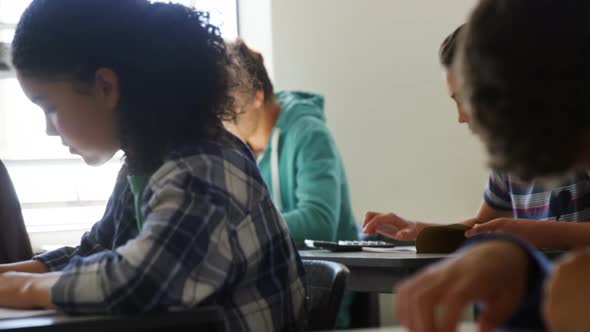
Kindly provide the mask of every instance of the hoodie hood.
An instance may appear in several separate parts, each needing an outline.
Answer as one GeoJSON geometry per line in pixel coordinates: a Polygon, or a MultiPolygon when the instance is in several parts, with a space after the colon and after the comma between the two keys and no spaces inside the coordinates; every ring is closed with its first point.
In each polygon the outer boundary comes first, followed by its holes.
{"type": "Polygon", "coordinates": [[[316,118],[325,123],[324,104],[324,98],[320,95],[306,92],[292,91],[282,91],[275,94],[275,99],[277,103],[281,105],[279,116],[270,137],[265,150],[258,158],[259,167],[264,158],[269,158],[270,168],[270,179],[265,180],[271,188],[274,201],[279,210],[283,210],[281,191],[281,187],[279,157],[279,151],[281,136],[289,130],[298,120],[310,117],[316,118]]]}
{"type": "Polygon", "coordinates": [[[309,116],[319,119],[325,123],[326,119],[324,112],[324,99],[321,95],[312,93],[295,91],[282,91],[275,94],[276,102],[281,105],[281,110],[275,127],[279,128],[283,132],[287,131],[298,119],[309,116]]]}

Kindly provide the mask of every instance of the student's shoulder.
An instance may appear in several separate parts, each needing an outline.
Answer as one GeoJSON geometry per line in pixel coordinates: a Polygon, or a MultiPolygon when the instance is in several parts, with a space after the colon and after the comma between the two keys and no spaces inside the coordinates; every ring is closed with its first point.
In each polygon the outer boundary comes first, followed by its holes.
{"type": "Polygon", "coordinates": [[[334,137],[329,129],[324,122],[319,119],[312,117],[303,117],[295,123],[287,131],[281,139],[285,147],[291,147],[292,151],[295,153],[302,150],[307,151],[311,150],[316,151],[331,151],[337,149],[336,143],[334,137]]]}
{"type": "Polygon", "coordinates": [[[292,122],[288,128],[282,129],[281,140],[285,140],[289,144],[295,146],[316,145],[317,142],[333,142],[333,136],[331,132],[324,121],[312,116],[303,116],[292,122]]]}
{"type": "Polygon", "coordinates": [[[193,197],[207,196],[221,204],[229,204],[243,213],[255,205],[269,198],[268,190],[258,170],[255,160],[242,150],[239,145],[225,144],[222,139],[217,142],[205,142],[189,146],[175,148],[164,163],[151,177],[148,185],[152,193],[174,192],[193,197]]]}
{"type": "Polygon", "coordinates": [[[305,115],[300,117],[293,121],[292,128],[303,129],[308,130],[312,130],[329,131],[325,121],[321,119],[314,116],[309,115],[305,115]]]}
{"type": "Polygon", "coordinates": [[[238,139],[231,135],[222,134],[215,139],[172,148],[164,163],[152,176],[151,182],[155,185],[170,181],[190,177],[218,185],[224,185],[229,179],[235,180],[250,181],[254,184],[262,185],[263,181],[259,174],[255,159],[249,149],[238,139]]]}
{"type": "Polygon", "coordinates": [[[281,106],[281,111],[277,125],[282,130],[288,134],[296,133],[300,131],[304,131],[308,133],[311,131],[327,131],[326,118],[323,107],[324,107],[323,97],[317,94],[307,92],[295,91],[281,91],[276,94],[277,101],[281,106]]]}

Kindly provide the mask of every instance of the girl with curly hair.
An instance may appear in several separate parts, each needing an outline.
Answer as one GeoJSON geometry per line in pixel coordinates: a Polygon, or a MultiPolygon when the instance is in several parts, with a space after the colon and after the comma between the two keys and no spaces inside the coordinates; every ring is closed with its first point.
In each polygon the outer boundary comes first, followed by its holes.
{"type": "Polygon", "coordinates": [[[137,313],[175,308],[191,308],[204,303],[224,308],[227,331],[298,331],[303,320],[305,291],[302,280],[302,266],[286,226],[274,205],[248,148],[223,128],[222,120],[234,117],[229,96],[226,49],[218,28],[210,24],[208,14],[173,4],[151,3],[145,0],[35,0],[24,13],[17,27],[13,43],[12,56],[18,79],[27,97],[42,108],[46,118],[48,135],[60,136],[64,145],[90,165],[98,165],[109,159],[120,149],[125,153],[125,166],[118,182],[124,194],[111,198],[104,218],[85,234],[79,248],[63,248],[20,263],[0,266],[0,271],[17,271],[30,273],[5,273],[0,276],[0,305],[21,308],[41,307],[61,309],[69,313],[137,313]]]}

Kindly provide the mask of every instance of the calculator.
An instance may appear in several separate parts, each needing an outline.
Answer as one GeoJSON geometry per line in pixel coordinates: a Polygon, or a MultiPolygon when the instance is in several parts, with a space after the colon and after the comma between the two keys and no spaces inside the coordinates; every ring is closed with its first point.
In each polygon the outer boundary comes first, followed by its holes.
{"type": "Polygon", "coordinates": [[[364,247],[381,248],[391,248],[395,247],[395,244],[383,241],[327,241],[305,240],[306,247],[325,249],[336,252],[362,251],[364,247]]]}

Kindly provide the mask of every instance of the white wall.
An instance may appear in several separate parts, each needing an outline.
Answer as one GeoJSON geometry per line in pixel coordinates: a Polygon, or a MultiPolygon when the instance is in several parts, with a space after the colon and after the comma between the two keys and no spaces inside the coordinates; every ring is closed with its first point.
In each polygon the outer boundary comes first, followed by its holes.
{"type": "Polygon", "coordinates": [[[272,42],[272,23],[271,0],[237,0],[238,10],[239,35],[243,38],[265,56],[265,65],[270,76],[274,78],[274,70],[272,42]]]}
{"type": "MultiPolygon", "coordinates": [[[[271,41],[272,54],[267,50],[265,56],[272,59],[275,86],[280,89],[302,89],[320,92],[326,96],[328,123],[336,138],[347,167],[355,213],[359,218],[369,209],[396,211],[409,218],[424,219],[443,222],[472,216],[478,206],[487,175],[482,147],[468,129],[457,124],[454,106],[447,95],[437,55],[438,48],[444,37],[465,20],[475,0],[436,1],[432,0],[275,0],[270,3],[272,33],[266,35],[271,41]]],[[[252,18],[242,17],[242,25],[248,25],[252,18]]],[[[245,34],[245,38],[265,36],[245,34]]],[[[251,0],[244,0],[241,5],[248,4],[251,0]]]]}

